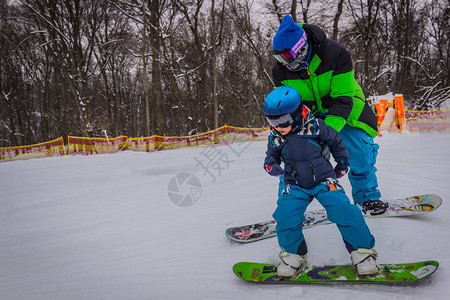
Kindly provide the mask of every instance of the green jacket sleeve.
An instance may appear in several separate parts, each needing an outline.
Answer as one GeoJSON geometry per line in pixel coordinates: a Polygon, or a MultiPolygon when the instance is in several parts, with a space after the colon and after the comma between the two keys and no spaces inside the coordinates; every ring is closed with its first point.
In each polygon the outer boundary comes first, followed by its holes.
{"type": "Polygon", "coordinates": [[[331,104],[328,115],[325,119],[326,124],[330,126],[339,132],[347,122],[353,107],[353,97],[355,94],[355,81],[352,62],[349,52],[344,48],[342,48],[336,64],[335,69],[331,78],[330,92],[331,100],[331,104]]]}

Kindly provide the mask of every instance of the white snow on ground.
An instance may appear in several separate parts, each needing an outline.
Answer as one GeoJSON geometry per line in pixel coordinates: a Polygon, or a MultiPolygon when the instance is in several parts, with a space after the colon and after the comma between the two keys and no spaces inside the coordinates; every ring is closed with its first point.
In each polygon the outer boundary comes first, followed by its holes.
{"type": "MultiPolygon", "coordinates": [[[[380,263],[388,263],[438,260],[441,266],[431,278],[412,286],[396,286],[357,284],[258,285],[242,281],[233,274],[232,265],[239,261],[276,262],[279,250],[276,237],[251,244],[233,244],[224,235],[225,228],[270,219],[275,207],[278,179],[268,176],[262,169],[266,142],[256,142],[209,148],[185,149],[147,153],[124,152],[112,155],[72,156],[0,163],[0,299],[280,299],[422,299],[450,299],[450,196],[449,191],[450,135],[437,133],[388,134],[376,139],[381,147],[377,165],[380,187],[386,199],[433,192],[443,197],[443,205],[436,211],[422,216],[367,220],[376,240],[380,263]],[[178,192],[182,196],[193,194],[195,203],[188,207],[179,207],[169,199],[168,188],[174,192],[173,177],[184,172],[199,180],[202,189],[190,189],[185,183],[178,192]]],[[[349,258],[335,224],[304,230],[308,243],[310,264],[349,264],[349,258]]],[[[350,189],[348,178],[342,181],[349,195],[350,189]]],[[[318,209],[321,205],[314,201],[308,209],[318,209]]]]}

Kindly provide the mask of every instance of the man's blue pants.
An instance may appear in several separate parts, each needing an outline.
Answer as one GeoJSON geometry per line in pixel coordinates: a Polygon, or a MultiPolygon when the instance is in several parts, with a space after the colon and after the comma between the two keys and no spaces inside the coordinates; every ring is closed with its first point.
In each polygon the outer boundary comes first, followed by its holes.
{"type": "Polygon", "coordinates": [[[338,133],[342,138],[349,156],[349,160],[350,170],[348,174],[352,189],[352,197],[354,202],[362,206],[363,203],[369,200],[377,200],[381,198],[381,194],[378,188],[377,178],[375,173],[377,169],[376,169],[375,165],[379,147],[374,141],[372,137],[363,130],[359,128],[347,125],[338,133]]]}

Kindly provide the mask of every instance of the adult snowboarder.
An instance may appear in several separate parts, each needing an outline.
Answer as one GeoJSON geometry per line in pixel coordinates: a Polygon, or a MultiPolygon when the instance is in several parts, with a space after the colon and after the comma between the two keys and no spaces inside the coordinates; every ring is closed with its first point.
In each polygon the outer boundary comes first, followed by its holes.
{"type": "MultiPolygon", "coordinates": [[[[380,200],[381,194],[378,187],[375,164],[379,146],[372,140],[377,134],[377,124],[375,115],[366,102],[361,88],[354,78],[353,66],[349,52],[337,42],[327,38],[324,32],[317,26],[309,24],[298,24],[294,22],[291,16],[287,15],[283,19],[273,39],[273,54],[277,61],[273,69],[273,78],[276,86],[289,86],[298,90],[302,97],[304,103],[313,113],[315,117],[324,119],[325,123],[338,131],[348,151],[350,168],[349,179],[352,186],[352,197],[355,202],[362,207],[364,212],[376,215],[384,213],[388,205],[380,200]]],[[[281,181],[280,181],[280,190],[284,189],[281,181]]]]}
{"type": "Polygon", "coordinates": [[[273,176],[283,175],[284,188],[279,197],[276,210],[273,215],[277,223],[276,228],[279,244],[282,249],[280,254],[281,262],[278,268],[278,275],[289,277],[300,271],[306,266],[307,258],[307,246],[302,231],[302,224],[305,220],[304,214],[312,199],[316,198],[325,208],[329,220],[336,224],[343,238],[348,251],[351,255],[351,260],[356,270],[359,275],[372,275],[379,272],[379,268],[376,262],[377,254],[373,248],[375,241],[367,226],[360,209],[351,203],[337,179],[345,175],[348,168],[348,156],[343,142],[337,131],[326,124],[323,120],[315,118],[307,107],[302,105],[301,96],[295,88],[285,86],[274,89],[266,98],[264,105],[264,112],[271,127],[271,133],[268,139],[268,148],[264,165],[266,172],[273,176]],[[323,157],[321,143],[328,145],[337,164],[334,169],[329,160],[323,157]],[[280,165],[283,160],[284,170],[280,165]]]}

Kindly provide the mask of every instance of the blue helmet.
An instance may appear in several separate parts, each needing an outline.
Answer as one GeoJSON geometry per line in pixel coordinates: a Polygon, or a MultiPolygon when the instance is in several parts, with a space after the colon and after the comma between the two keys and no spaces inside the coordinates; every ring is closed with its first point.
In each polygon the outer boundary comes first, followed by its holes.
{"type": "Polygon", "coordinates": [[[293,125],[294,122],[298,122],[301,120],[302,102],[301,97],[299,93],[295,88],[286,86],[282,86],[275,89],[270,93],[266,96],[264,104],[264,113],[266,117],[270,124],[274,127],[287,127],[293,125]]]}

